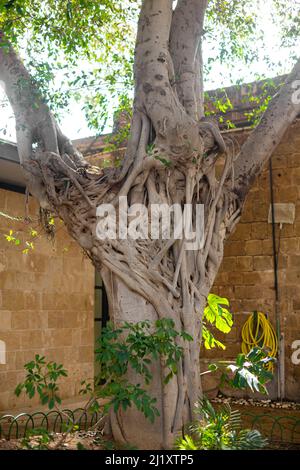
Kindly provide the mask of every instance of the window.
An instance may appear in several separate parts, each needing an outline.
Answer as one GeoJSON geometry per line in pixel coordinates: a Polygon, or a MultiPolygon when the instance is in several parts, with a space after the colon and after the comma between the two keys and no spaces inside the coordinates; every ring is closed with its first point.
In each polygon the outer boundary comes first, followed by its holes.
{"type": "MultiPolygon", "coordinates": [[[[109,315],[108,302],[106,293],[104,285],[100,275],[96,270],[95,275],[95,296],[94,319],[94,334],[95,344],[97,348],[96,342],[99,337],[101,333],[101,329],[106,326],[106,325],[109,320],[109,315]]],[[[95,375],[99,374],[99,369],[100,365],[97,363],[95,363],[95,375]]]]}

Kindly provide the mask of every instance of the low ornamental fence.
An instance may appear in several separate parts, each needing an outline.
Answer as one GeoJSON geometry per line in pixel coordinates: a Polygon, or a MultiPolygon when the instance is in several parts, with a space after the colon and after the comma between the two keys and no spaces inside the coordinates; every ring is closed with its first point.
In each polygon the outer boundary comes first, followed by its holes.
{"type": "MultiPolygon", "coordinates": [[[[78,429],[86,431],[96,426],[102,414],[95,412],[92,414],[88,412],[83,408],[78,408],[74,410],[67,409],[60,411],[54,410],[47,412],[22,413],[16,416],[10,415],[5,415],[0,418],[0,439],[6,439],[6,440],[23,438],[28,430],[42,428],[50,432],[60,433],[65,430],[66,426],[76,423],[78,429]]],[[[300,416],[296,417],[289,414],[278,416],[266,412],[260,413],[258,412],[242,411],[241,415],[244,427],[258,430],[272,443],[298,445],[300,446],[300,416]]]]}
{"type": "Polygon", "coordinates": [[[69,426],[73,424],[79,427],[78,429],[86,431],[95,426],[101,417],[100,413],[95,412],[92,414],[83,408],[78,408],[73,410],[65,409],[60,411],[54,410],[47,412],[22,413],[16,416],[10,415],[6,415],[0,416],[0,439],[4,439],[8,440],[13,439],[19,439],[25,437],[27,431],[34,429],[44,429],[50,432],[59,433],[64,431],[69,426]]]}
{"type": "Polygon", "coordinates": [[[270,443],[294,444],[300,446],[300,416],[297,412],[298,417],[291,414],[276,415],[267,411],[261,412],[254,412],[243,410],[241,413],[244,427],[258,430],[268,439],[270,443]]]}

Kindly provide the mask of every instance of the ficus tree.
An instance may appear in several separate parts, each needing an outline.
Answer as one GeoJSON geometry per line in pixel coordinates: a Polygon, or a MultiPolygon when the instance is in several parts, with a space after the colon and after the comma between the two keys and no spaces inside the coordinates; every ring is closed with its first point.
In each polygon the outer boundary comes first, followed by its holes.
{"type": "MultiPolygon", "coordinates": [[[[154,368],[150,391],[156,398],[160,416],[150,425],[134,408],[110,413],[108,426],[117,441],[134,443],[142,447],[170,447],[178,431],[192,419],[194,405],[201,394],[199,352],[202,330],[202,317],[208,296],[222,260],[224,243],[240,219],[245,199],[253,182],[300,111],[300,101],[297,96],[297,86],[300,79],[300,61],[298,61],[255,128],[235,156],[222,137],[217,125],[205,118],[203,84],[208,68],[202,57],[203,38],[209,36],[219,47],[221,63],[227,64],[236,57],[250,63],[257,58],[256,48],[247,47],[256,36],[254,2],[230,0],[145,0],[141,1],[33,0],[1,0],[0,63],[0,77],[15,115],[18,151],[30,193],[37,198],[42,208],[58,215],[64,222],[69,233],[83,249],[101,275],[107,291],[111,318],[116,323],[168,318],[173,320],[177,331],[184,331],[194,339],[188,342],[177,339],[183,349],[176,375],[165,385],[166,365],[163,356],[154,368]],[[124,94],[131,83],[135,84],[131,124],[126,153],[119,167],[102,169],[91,166],[62,132],[55,117],[71,92],[79,84],[95,91],[87,100],[87,114],[99,130],[99,114],[105,119],[104,106],[110,95],[124,94]],[[150,210],[152,204],[204,204],[205,212],[204,246],[196,250],[185,250],[186,239],[126,239],[100,240],[96,233],[96,209],[100,204],[111,203],[118,207],[120,196],[127,197],[128,206],[142,202],[150,210]],[[104,97],[99,85],[104,79],[108,85],[108,92],[104,97]],[[216,163],[223,162],[222,174],[216,178],[216,163]],[[135,49],[132,56],[131,41],[136,27],[135,49]],[[57,87],[62,80],[70,86],[66,89],[57,87]]],[[[273,1],[272,6],[282,21],[283,42],[290,47],[295,44],[299,30],[299,5],[295,2],[273,1]]],[[[134,382],[134,372],[128,371],[130,380],[134,382]]],[[[194,210],[192,224],[196,223],[194,210]]]]}

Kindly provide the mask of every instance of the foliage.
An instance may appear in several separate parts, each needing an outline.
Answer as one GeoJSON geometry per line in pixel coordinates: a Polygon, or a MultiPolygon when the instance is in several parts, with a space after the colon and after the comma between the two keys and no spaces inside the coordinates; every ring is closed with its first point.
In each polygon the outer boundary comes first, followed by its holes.
{"type": "Polygon", "coordinates": [[[139,2],[132,0],[112,0],[0,0],[0,28],[11,43],[18,49],[27,67],[55,115],[59,118],[63,109],[67,110],[71,102],[77,101],[81,103],[89,126],[99,132],[104,127],[113,107],[118,107],[118,94],[124,92],[128,93],[133,83],[132,65],[134,45],[134,38],[139,2]]]}
{"type": "MultiPolygon", "coordinates": [[[[152,423],[159,414],[156,404],[156,398],[149,395],[146,388],[142,388],[140,383],[132,384],[125,378],[129,368],[136,372],[136,377],[140,377],[142,383],[146,386],[151,382],[153,361],[159,360],[167,373],[164,381],[165,385],[177,372],[177,365],[183,354],[182,342],[193,340],[185,331],[177,332],[173,320],[165,318],[151,324],[148,320],[134,324],[126,323],[115,330],[110,322],[102,332],[96,352],[97,358],[101,365],[101,371],[97,379],[95,388],[85,380],[81,382],[82,388],[79,393],[89,398],[84,410],[92,413],[99,412],[100,408],[98,398],[108,399],[99,422],[111,408],[116,412],[121,408],[125,410],[133,405],[152,423]]],[[[206,400],[200,403],[204,409],[200,424],[191,429],[193,437],[188,435],[177,441],[178,448],[188,450],[222,448],[240,449],[261,447],[261,436],[255,431],[238,431],[231,429],[232,418],[223,413],[212,415],[213,409],[206,400]],[[198,438],[193,438],[196,432],[198,438]]],[[[207,374],[222,369],[221,382],[239,389],[249,388],[253,391],[266,392],[265,384],[273,375],[264,368],[271,358],[266,358],[264,352],[257,348],[246,355],[240,354],[234,363],[223,361],[210,365],[207,374]]],[[[61,404],[58,382],[60,378],[67,377],[67,372],[62,365],[52,361],[46,362],[45,358],[36,354],[35,359],[24,365],[27,374],[25,380],[16,387],[15,393],[18,397],[23,390],[31,399],[38,393],[41,403],[51,409],[61,404]]],[[[53,439],[50,433],[43,429],[28,432],[23,442],[24,447],[30,449],[47,449],[53,439]]],[[[68,435],[78,429],[78,425],[69,416],[63,427],[64,431],[58,445],[62,444],[68,435]]],[[[210,298],[210,306],[218,304],[220,297],[210,298]]]]}
{"type": "Polygon", "coordinates": [[[49,445],[54,439],[54,435],[43,428],[36,428],[32,429],[26,431],[26,434],[21,443],[23,448],[30,450],[49,450],[49,445]]]}
{"type": "Polygon", "coordinates": [[[267,3],[263,0],[210,0],[208,4],[205,20],[204,43],[204,81],[213,80],[215,76],[221,75],[223,79],[236,84],[247,81],[256,81],[280,73],[285,73],[290,69],[292,61],[296,59],[297,49],[297,42],[300,30],[299,13],[300,4],[298,0],[289,1],[283,0],[271,0],[267,3]],[[283,53],[278,53],[280,48],[283,53]]]}
{"type": "MultiPolygon", "coordinates": [[[[36,230],[32,229],[29,230],[29,235],[31,239],[25,241],[22,247],[21,246],[23,255],[24,254],[28,254],[29,250],[31,251],[34,250],[34,244],[33,240],[38,234],[36,230]]],[[[12,244],[16,246],[20,246],[21,242],[20,238],[16,238],[14,232],[10,229],[8,234],[4,234],[4,236],[7,242],[12,244]]]]}
{"type": "Polygon", "coordinates": [[[35,355],[35,359],[24,365],[24,367],[27,372],[24,382],[18,384],[15,390],[15,393],[18,397],[24,389],[29,398],[33,398],[36,392],[38,394],[42,405],[48,405],[49,409],[53,409],[56,404],[60,404],[61,400],[58,393],[59,389],[57,382],[60,377],[67,377],[67,371],[64,369],[62,364],[58,364],[55,362],[51,361],[47,363],[44,356],[35,355]]]}
{"type": "Polygon", "coordinates": [[[215,347],[219,347],[225,349],[225,345],[214,337],[212,333],[207,326],[207,322],[216,327],[220,331],[224,333],[229,333],[231,329],[233,324],[232,315],[226,307],[228,307],[229,303],[228,299],[220,297],[214,294],[209,294],[207,300],[207,305],[204,310],[202,324],[202,336],[205,349],[210,349],[215,347]]]}
{"type": "MultiPolygon", "coordinates": [[[[0,211],[0,217],[3,217],[12,221],[12,228],[9,228],[8,233],[4,233],[3,236],[8,243],[16,248],[16,251],[26,255],[33,252],[38,245],[38,242],[47,237],[48,241],[53,241],[54,239],[57,227],[56,226],[55,218],[51,213],[40,208],[40,216],[36,218],[28,217],[22,217],[18,216],[16,217],[0,211]]],[[[68,252],[68,246],[64,246],[62,249],[62,253],[68,252]]],[[[63,220],[59,220],[61,225],[63,220]]]]}
{"type": "MultiPolygon", "coordinates": [[[[45,358],[36,354],[35,359],[24,365],[27,374],[24,381],[18,384],[14,392],[18,397],[23,391],[27,394],[29,398],[33,398],[37,392],[41,405],[47,405],[50,410],[56,408],[66,419],[61,425],[62,432],[60,437],[54,448],[59,448],[70,434],[78,431],[80,422],[86,411],[91,413],[98,412],[100,408],[94,397],[93,391],[87,388],[90,393],[90,397],[79,417],[75,420],[70,415],[59,409],[58,405],[61,405],[61,399],[59,395],[59,379],[69,375],[62,365],[52,361],[46,362],[45,358]]],[[[32,450],[41,450],[48,449],[54,438],[53,434],[46,429],[42,428],[36,428],[27,431],[25,437],[22,442],[23,447],[32,450]]],[[[98,421],[99,424],[103,416],[103,414],[98,421]]]]}
{"type": "MultiPolygon", "coordinates": [[[[28,239],[22,244],[21,240],[14,231],[15,230],[10,229],[8,234],[4,234],[6,241],[11,244],[21,248],[23,254],[28,254],[29,250],[34,250],[34,239],[38,236],[38,232],[32,227],[26,228],[28,239]]],[[[13,222],[21,222],[25,219],[21,217],[15,217],[8,214],[0,211],[0,216],[10,220],[13,222]]]]}
{"type": "MultiPolygon", "coordinates": [[[[177,365],[183,353],[183,348],[180,342],[193,340],[185,331],[179,332],[175,330],[173,320],[166,318],[156,321],[154,326],[148,321],[140,322],[135,324],[127,323],[115,329],[109,324],[104,328],[98,341],[99,345],[96,351],[96,359],[101,365],[101,371],[95,382],[100,385],[94,389],[91,384],[85,380],[81,382],[82,388],[79,394],[90,397],[86,406],[90,413],[98,412],[100,408],[97,398],[105,398],[110,399],[104,407],[105,414],[112,406],[115,412],[121,408],[125,410],[133,404],[152,422],[159,413],[155,405],[156,399],[150,396],[140,383],[132,384],[125,377],[129,368],[135,371],[142,383],[149,384],[152,379],[151,367],[154,361],[160,360],[167,373],[164,380],[165,385],[177,372],[177,365]]],[[[23,390],[31,399],[38,393],[42,406],[47,404],[50,410],[61,403],[59,393],[58,378],[67,377],[67,372],[62,365],[52,361],[46,362],[45,358],[36,354],[35,359],[24,365],[27,374],[25,380],[16,387],[15,393],[18,397],[23,390]]]]}
{"type": "Polygon", "coordinates": [[[269,363],[274,361],[274,358],[268,357],[266,352],[262,349],[257,347],[251,350],[248,354],[239,354],[234,362],[230,361],[218,361],[209,365],[209,371],[202,373],[205,374],[211,372],[221,371],[220,387],[222,387],[226,384],[233,388],[242,390],[249,388],[253,392],[267,393],[266,384],[268,382],[273,378],[273,374],[266,367],[269,363]]]}
{"type": "MultiPolygon", "coordinates": [[[[272,379],[273,375],[268,369],[268,365],[274,361],[274,358],[268,356],[267,352],[263,348],[255,347],[246,354],[239,354],[235,361],[216,361],[208,365],[208,370],[202,373],[201,375],[215,372],[219,370],[221,373],[219,386],[221,389],[225,385],[238,389],[249,389],[253,392],[267,393],[265,384],[272,379]]],[[[204,310],[202,325],[202,336],[204,347],[207,349],[218,347],[222,349],[226,349],[225,345],[214,337],[213,333],[207,328],[207,323],[211,324],[223,333],[228,334],[231,330],[233,323],[232,315],[228,309],[229,305],[228,299],[213,294],[209,294],[207,300],[207,305],[204,310]]]]}
{"type": "Polygon", "coordinates": [[[248,85],[247,87],[248,89],[246,94],[241,100],[242,103],[247,102],[251,105],[254,105],[253,109],[248,111],[244,113],[252,127],[255,127],[259,122],[263,114],[266,110],[271,100],[275,94],[279,92],[284,83],[283,79],[279,80],[267,79],[263,81],[265,82],[259,84],[260,92],[256,95],[253,94],[253,85],[248,85]]]}
{"type": "Polygon", "coordinates": [[[132,107],[133,103],[131,99],[125,94],[121,94],[118,99],[118,105],[114,114],[114,125],[113,134],[108,136],[105,140],[106,145],[103,152],[112,152],[121,148],[128,140],[130,136],[131,121],[132,115],[132,107]]]}
{"type": "MultiPolygon", "coordinates": [[[[131,100],[133,92],[133,66],[135,34],[141,0],[0,0],[0,28],[11,42],[19,51],[28,69],[35,80],[56,117],[60,117],[75,101],[81,104],[88,126],[99,135],[111,122],[114,111],[119,108],[123,96],[131,100]]],[[[247,80],[252,69],[253,81],[268,75],[287,72],[297,51],[297,42],[300,28],[299,15],[299,1],[273,0],[266,2],[262,0],[209,0],[206,13],[204,37],[204,80],[211,87],[217,85],[218,87],[247,80]],[[273,25],[275,46],[271,49],[268,30],[265,26],[266,17],[264,7],[268,3],[269,23],[273,25]],[[278,54],[279,46],[285,49],[284,54],[278,54]],[[260,74],[261,64],[266,65],[264,73],[260,74]],[[214,83],[215,77],[218,77],[218,82],[214,83]]],[[[226,97],[216,101],[216,108],[223,109],[231,104],[226,97]]]]}
{"type": "Polygon", "coordinates": [[[214,294],[209,294],[207,300],[208,304],[204,310],[204,318],[210,323],[215,325],[217,329],[225,333],[229,333],[233,324],[232,315],[229,311],[224,305],[229,306],[229,302],[228,299],[220,297],[214,294]]]}
{"type": "Polygon", "coordinates": [[[228,403],[219,408],[221,409],[215,410],[207,398],[202,399],[204,400],[199,400],[196,406],[196,412],[198,416],[198,421],[189,426],[189,433],[176,441],[176,448],[183,450],[253,450],[260,449],[266,446],[267,442],[257,430],[253,430],[241,429],[241,417],[239,411],[231,409],[228,403]]]}
{"type": "Polygon", "coordinates": [[[204,346],[206,349],[210,349],[216,347],[218,347],[224,350],[226,349],[226,347],[221,341],[217,340],[208,328],[203,323],[202,332],[202,338],[204,346]]]}
{"type": "Polygon", "coordinates": [[[123,326],[115,329],[111,323],[104,328],[98,342],[99,346],[96,350],[96,359],[101,365],[101,371],[97,380],[104,383],[99,390],[98,397],[112,397],[106,408],[113,406],[116,412],[121,406],[124,410],[133,404],[152,422],[159,413],[155,405],[156,399],[149,396],[146,390],[142,388],[140,383],[131,384],[124,378],[129,368],[135,371],[137,375],[147,386],[152,380],[151,366],[153,361],[161,360],[167,371],[164,381],[166,384],[177,372],[177,365],[183,353],[183,347],[177,343],[181,341],[192,341],[192,337],[183,331],[179,332],[175,330],[173,319],[164,318],[156,321],[154,327],[148,320],[134,324],[125,322],[123,326]]]}
{"type": "Polygon", "coordinates": [[[219,117],[219,123],[224,126],[225,124],[228,129],[235,128],[235,124],[228,119],[224,122],[224,116],[229,111],[233,110],[233,105],[227,93],[225,87],[214,92],[204,92],[204,110],[205,116],[215,117],[216,113],[219,117]]]}

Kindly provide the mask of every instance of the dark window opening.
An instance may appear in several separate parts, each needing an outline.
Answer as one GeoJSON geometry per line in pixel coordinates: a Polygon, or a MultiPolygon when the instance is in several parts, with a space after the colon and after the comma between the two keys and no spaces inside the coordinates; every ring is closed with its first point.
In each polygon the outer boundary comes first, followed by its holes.
{"type": "Polygon", "coordinates": [[[104,285],[98,272],[96,272],[95,277],[95,319],[94,317],[95,323],[99,323],[100,329],[106,326],[109,319],[109,314],[108,301],[106,291],[104,285]]]}
{"type": "MultiPolygon", "coordinates": [[[[108,301],[104,285],[100,275],[96,270],[95,275],[95,296],[94,319],[94,334],[95,348],[97,348],[97,341],[101,334],[101,330],[106,326],[109,319],[109,314],[108,301]]],[[[100,369],[100,364],[95,361],[95,376],[99,375],[100,369]]]]}

